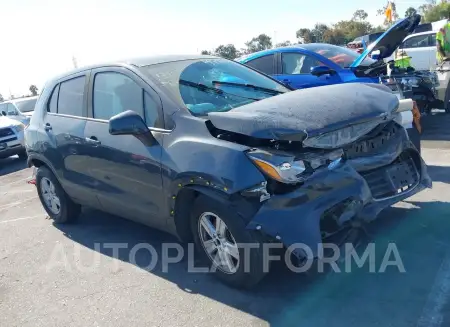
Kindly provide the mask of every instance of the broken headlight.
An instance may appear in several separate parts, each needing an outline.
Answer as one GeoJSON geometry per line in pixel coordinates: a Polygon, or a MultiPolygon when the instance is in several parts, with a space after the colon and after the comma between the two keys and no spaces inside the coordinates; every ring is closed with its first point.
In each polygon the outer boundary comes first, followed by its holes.
{"type": "Polygon", "coordinates": [[[309,138],[303,141],[303,144],[308,147],[327,149],[338,148],[346,145],[355,141],[366,134],[373,130],[381,122],[377,119],[369,122],[359,124],[351,125],[335,131],[327,133],[322,134],[318,136],[309,138]]]}
{"type": "Polygon", "coordinates": [[[304,180],[302,175],[306,169],[305,162],[301,160],[296,160],[294,156],[279,154],[272,154],[272,153],[260,150],[254,150],[247,153],[248,156],[263,173],[275,180],[283,183],[294,184],[298,183],[304,180]]]}

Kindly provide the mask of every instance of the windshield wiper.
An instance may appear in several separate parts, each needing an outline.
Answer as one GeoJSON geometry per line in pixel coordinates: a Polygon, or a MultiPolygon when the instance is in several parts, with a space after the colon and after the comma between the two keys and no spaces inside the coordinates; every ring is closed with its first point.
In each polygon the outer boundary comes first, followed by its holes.
{"type": "Polygon", "coordinates": [[[182,79],[179,79],[179,84],[192,87],[204,92],[209,92],[217,94],[223,96],[228,95],[257,101],[262,100],[257,98],[247,97],[226,92],[220,89],[212,87],[206,85],[201,83],[197,83],[182,79]]]}
{"type": "Polygon", "coordinates": [[[212,81],[212,84],[220,84],[233,86],[250,88],[261,91],[277,95],[280,94],[284,93],[286,92],[276,90],[274,89],[258,86],[250,84],[246,84],[233,82],[221,81],[212,81]]]}

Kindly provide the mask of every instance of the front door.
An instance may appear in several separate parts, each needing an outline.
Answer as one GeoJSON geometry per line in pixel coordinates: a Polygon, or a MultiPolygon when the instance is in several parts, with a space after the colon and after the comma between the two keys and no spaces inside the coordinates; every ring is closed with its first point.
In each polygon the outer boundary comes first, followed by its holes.
{"type": "Polygon", "coordinates": [[[162,150],[162,135],[154,135],[157,142],[149,146],[145,145],[134,136],[129,135],[114,136],[109,134],[109,119],[115,115],[130,109],[141,115],[149,127],[159,127],[161,107],[159,98],[156,93],[152,92],[142,80],[131,71],[121,68],[101,68],[93,71],[91,77],[89,103],[89,114],[92,119],[87,122],[84,135],[89,148],[89,162],[88,166],[89,174],[96,186],[98,199],[105,211],[156,227],[165,225],[165,221],[161,218],[164,198],[162,190],[162,182],[160,161],[162,150]]]}
{"type": "Polygon", "coordinates": [[[287,52],[285,53],[281,53],[281,74],[274,76],[278,80],[296,89],[314,87],[327,85],[341,83],[341,80],[338,74],[333,75],[329,74],[323,75],[318,77],[310,73],[312,68],[316,66],[326,66],[315,58],[315,57],[297,52],[287,52]]]}

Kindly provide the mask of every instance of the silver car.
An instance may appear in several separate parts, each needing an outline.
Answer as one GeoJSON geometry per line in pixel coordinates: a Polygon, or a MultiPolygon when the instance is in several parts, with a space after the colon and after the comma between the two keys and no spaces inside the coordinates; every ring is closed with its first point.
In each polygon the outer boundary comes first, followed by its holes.
{"type": "Polygon", "coordinates": [[[29,97],[10,100],[0,103],[0,113],[2,116],[6,116],[12,119],[17,120],[23,123],[23,124],[28,125],[30,121],[32,115],[34,111],[34,109],[38,96],[32,96],[34,97],[29,97]]]}
{"type": "Polygon", "coordinates": [[[26,150],[24,144],[24,133],[25,125],[17,120],[14,120],[4,116],[0,116],[0,159],[8,157],[14,155],[18,155],[22,159],[27,158],[26,150]]]}

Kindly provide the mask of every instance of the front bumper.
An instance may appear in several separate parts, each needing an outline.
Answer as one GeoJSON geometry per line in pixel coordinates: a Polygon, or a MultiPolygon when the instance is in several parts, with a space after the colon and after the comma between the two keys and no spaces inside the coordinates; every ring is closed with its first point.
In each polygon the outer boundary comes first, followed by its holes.
{"type": "MultiPolygon", "coordinates": [[[[302,243],[310,248],[313,256],[317,257],[324,235],[331,234],[331,230],[338,231],[356,219],[368,222],[374,220],[383,209],[405,199],[432,185],[425,163],[409,139],[404,129],[400,128],[397,136],[383,144],[377,152],[334,162],[327,167],[315,172],[301,187],[290,193],[273,195],[266,201],[262,205],[246,228],[260,230],[267,235],[281,241],[287,247],[297,243],[302,243]],[[397,183],[411,178],[406,171],[416,175],[408,185],[400,190],[397,183]]],[[[292,252],[300,257],[305,255],[299,249],[292,252]]],[[[372,147],[377,146],[372,143],[372,147]]]]}
{"type": "Polygon", "coordinates": [[[21,153],[25,151],[24,140],[24,133],[25,132],[22,131],[18,132],[14,132],[10,135],[5,135],[7,136],[0,137],[0,158],[4,158],[21,153]]]}

